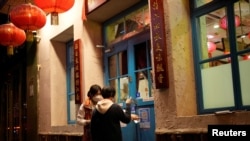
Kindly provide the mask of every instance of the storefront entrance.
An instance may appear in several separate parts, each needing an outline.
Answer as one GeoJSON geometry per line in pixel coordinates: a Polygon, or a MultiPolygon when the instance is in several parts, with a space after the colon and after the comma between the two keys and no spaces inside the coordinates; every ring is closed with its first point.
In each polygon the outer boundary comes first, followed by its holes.
{"type": "Polygon", "coordinates": [[[106,83],[116,88],[117,94],[116,101],[121,104],[127,99],[125,98],[132,97],[134,100],[134,104],[132,108],[132,113],[135,113],[139,115],[141,119],[139,123],[133,122],[127,125],[122,124],[122,128],[124,141],[154,141],[155,139],[154,134],[155,124],[153,93],[152,67],[151,60],[151,55],[150,34],[149,30],[127,39],[113,45],[105,51],[105,63],[107,67],[105,70],[106,79],[106,83]]]}

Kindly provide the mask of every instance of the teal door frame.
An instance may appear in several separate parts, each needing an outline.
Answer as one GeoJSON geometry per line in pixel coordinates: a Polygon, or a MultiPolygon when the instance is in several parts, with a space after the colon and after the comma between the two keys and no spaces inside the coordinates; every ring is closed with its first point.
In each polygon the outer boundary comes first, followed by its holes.
{"type": "MultiPolygon", "coordinates": [[[[135,56],[139,55],[134,52],[135,45],[145,42],[149,43],[147,46],[151,46],[150,45],[150,33],[148,29],[147,31],[140,33],[137,35],[128,39],[112,45],[112,49],[106,49],[112,51],[105,51],[104,56],[105,75],[105,85],[110,85],[109,68],[109,63],[108,58],[117,54],[124,51],[127,51],[127,64],[128,72],[125,76],[129,78],[129,82],[128,84],[129,90],[129,94],[135,101],[135,103],[131,111],[141,116],[144,115],[141,119],[143,120],[139,123],[136,123],[132,122],[126,125],[122,123],[122,127],[123,141],[154,141],[155,139],[155,126],[154,105],[154,101],[152,100],[148,100],[144,101],[143,99],[137,97],[136,79],[135,56]]],[[[121,61],[117,61],[116,65],[123,65],[118,63],[122,62],[121,61]]],[[[119,101],[119,103],[124,105],[124,101],[119,101]]],[[[115,78],[120,78],[124,76],[119,76],[115,78]]],[[[118,90],[117,95],[121,94],[118,90]]],[[[121,67],[115,67],[118,69],[121,67]]],[[[117,56],[117,60],[119,60],[118,58],[117,56]]],[[[152,85],[151,83],[148,85],[152,85]]],[[[146,50],[149,51],[151,50],[146,50]]],[[[119,95],[118,98],[120,97],[119,95]]]]}

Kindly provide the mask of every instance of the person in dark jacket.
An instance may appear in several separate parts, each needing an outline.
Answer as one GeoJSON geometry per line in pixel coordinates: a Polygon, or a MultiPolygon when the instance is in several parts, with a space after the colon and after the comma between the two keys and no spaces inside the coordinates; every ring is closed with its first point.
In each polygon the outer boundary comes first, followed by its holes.
{"type": "Polygon", "coordinates": [[[92,114],[91,123],[91,131],[92,141],[122,141],[122,135],[120,123],[121,122],[128,124],[131,120],[135,119],[139,119],[137,115],[131,115],[131,104],[132,100],[130,98],[126,100],[126,109],[124,112],[121,106],[115,103],[114,103],[116,92],[114,88],[109,86],[106,87],[102,88],[102,89],[101,93],[104,99],[99,101],[97,104],[95,109],[92,114]]]}

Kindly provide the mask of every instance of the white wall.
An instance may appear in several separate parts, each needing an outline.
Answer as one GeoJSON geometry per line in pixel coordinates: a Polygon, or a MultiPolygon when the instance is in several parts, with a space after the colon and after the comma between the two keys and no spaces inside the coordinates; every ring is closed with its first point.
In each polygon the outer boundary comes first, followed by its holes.
{"type": "MultiPolygon", "coordinates": [[[[91,21],[90,20],[83,22],[81,18],[83,1],[81,0],[75,0],[75,4],[70,10],[63,13],[59,13],[59,25],[50,25],[50,13],[47,17],[46,25],[37,33],[41,36],[41,40],[38,44],[38,64],[41,65],[41,69],[39,73],[38,100],[39,128],[39,133],[56,133],[65,134],[63,133],[72,134],[82,134],[82,127],[75,125],[67,125],[67,116],[66,93],[66,75],[65,68],[66,64],[65,55],[65,47],[64,43],[60,42],[51,42],[51,39],[70,27],[73,26],[73,36],[74,40],[81,39],[83,44],[82,59],[82,70],[83,77],[82,82],[83,94],[85,98],[87,92],[89,87],[94,83],[100,84],[102,87],[103,83],[103,74],[102,53],[101,49],[95,47],[96,44],[101,44],[101,28],[99,24],[91,21]]],[[[77,109],[80,105],[76,105],[77,109]]]]}

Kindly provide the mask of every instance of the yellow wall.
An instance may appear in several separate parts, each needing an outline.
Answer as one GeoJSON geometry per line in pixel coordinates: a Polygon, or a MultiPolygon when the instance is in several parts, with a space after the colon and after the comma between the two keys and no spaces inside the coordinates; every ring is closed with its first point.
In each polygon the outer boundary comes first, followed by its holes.
{"type": "Polygon", "coordinates": [[[207,131],[207,125],[212,124],[250,124],[250,112],[248,111],[234,112],[222,115],[209,114],[203,115],[198,115],[197,111],[196,94],[195,80],[192,44],[191,24],[190,17],[189,4],[188,0],[175,0],[173,1],[164,1],[166,32],[166,38],[168,55],[167,56],[168,61],[169,77],[169,88],[164,90],[155,90],[155,104],[156,134],[171,133],[179,134],[184,133],[201,133],[207,131]]]}

